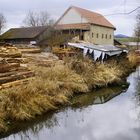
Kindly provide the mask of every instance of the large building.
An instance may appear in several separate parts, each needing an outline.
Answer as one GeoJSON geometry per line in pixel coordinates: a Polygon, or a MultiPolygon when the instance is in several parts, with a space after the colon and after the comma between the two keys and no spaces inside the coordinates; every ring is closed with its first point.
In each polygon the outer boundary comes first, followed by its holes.
{"type": "Polygon", "coordinates": [[[56,23],[56,28],[57,30],[61,30],[63,33],[67,33],[75,35],[75,40],[81,40],[95,44],[109,45],[113,45],[114,43],[114,31],[116,28],[102,15],[98,13],[97,13],[87,10],[77,7],[73,6],[69,8],[68,8],[64,14],[60,17],[56,23]]]}

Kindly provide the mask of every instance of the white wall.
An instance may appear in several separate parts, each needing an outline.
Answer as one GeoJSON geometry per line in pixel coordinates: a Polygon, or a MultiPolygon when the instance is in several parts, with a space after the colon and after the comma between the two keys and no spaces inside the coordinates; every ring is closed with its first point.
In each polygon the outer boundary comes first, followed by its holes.
{"type": "Polygon", "coordinates": [[[62,16],[62,19],[57,23],[60,24],[67,24],[80,23],[87,23],[88,21],[79,14],[75,9],[71,8],[66,14],[66,16],[65,14],[63,18],[62,16]]]}

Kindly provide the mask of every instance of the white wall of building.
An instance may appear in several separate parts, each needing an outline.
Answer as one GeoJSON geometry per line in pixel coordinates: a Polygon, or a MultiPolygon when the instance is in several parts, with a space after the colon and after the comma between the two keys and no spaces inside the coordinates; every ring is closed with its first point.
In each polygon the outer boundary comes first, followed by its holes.
{"type": "Polygon", "coordinates": [[[57,23],[60,24],[68,24],[81,23],[87,23],[88,21],[78,13],[75,9],[71,8],[67,13],[67,14],[62,17],[62,19],[57,23]]]}

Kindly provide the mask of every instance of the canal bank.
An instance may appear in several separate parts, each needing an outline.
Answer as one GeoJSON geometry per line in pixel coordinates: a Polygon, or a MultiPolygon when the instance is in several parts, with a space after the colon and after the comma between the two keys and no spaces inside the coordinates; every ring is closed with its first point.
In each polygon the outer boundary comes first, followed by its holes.
{"type": "Polygon", "coordinates": [[[81,95],[79,98],[79,102],[78,106],[74,103],[72,107],[66,107],[54,113],[51,113],[47,115],[44,115],[44,117],[40,118],[34,122],[21,125],[19,131],[13,131],[14,134],[5,135],[5,140],[16,140],[23,139],[40,140],[38,139],[45,140],[47,139],[52,140],[60,140],[65,139],[70,140],[74,139],[81,140],[106,140],[104,139],[110,140],[114,139],[115,140],[122,140],[126,139],[133,140],[139,140],[140,138],[139,132],[140,128],[140,116],[139,118],[140,110],[140,88],[139,90],[140,84],[140,68],[137,68],[136,72],[133,72],[126,80],[131,84],[127,90],[123,91],[117,96],[115,96],[109,100],[105,103],[101,104],[95,104],[100,101],[97,95],[104,95],[99,97],[110,97],[107,95],[112,95],[117,92],[122,90],[118,88],[114,89],[115,88],[110,88],[102,89],[98,91],[93,94],[81,95]],[[88,100],[91,99],[93,100],[88,100]]]}
{"type": "Polygon", "coordinates": [[[85,94],[94,89],[111,86],[109,85],[113,84],[118,85],[122,85],[123,81],[128,73],[130,73],[136,66],[127,59],[123,59],[120,61],[112,61],[105,63],[93,63],[93,61],[87,58],[76,58],[72,59],[65,60],[63,64],[59,64],[51,67],[33,67],[36,72],[36,76],[34,80],[33,80],[28,84],[23,85],[15,87],[0,91],[1,103],[0,101],[1,106],[0,115],[1,113],[0,120],[0,126],[4,131],[8,131],[14,122],[30,121],[39,116],[43,114],[52,110],[58,110],[62,106],[66,106],[71,104],[71,100],[75,95],[80,94],[85,94]]]}

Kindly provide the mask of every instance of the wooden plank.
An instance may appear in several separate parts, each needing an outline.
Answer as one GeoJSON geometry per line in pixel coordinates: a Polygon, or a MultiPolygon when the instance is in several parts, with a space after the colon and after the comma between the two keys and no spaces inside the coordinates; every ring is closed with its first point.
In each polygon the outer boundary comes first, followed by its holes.
{"type": "Polygon", "coordinates": [[[3,73],[0,73],[0,78],[3,77],[11,76],[12,75],[16,75],[18,73],[23,72],[27,72],[31,70],[27,69],[29,68],[23,69],[20,67],[22,69],[17,69],[16,71],[12,71],[3,73]]]}
{"type": "Polygon", "coordinates": [[[5,77],[16,74],[18,71],[12,71],[10,72],[0,73],[0,78],[3,77],[5,77]]]}
{"type": "Polygon", "coordinates": [[[0,73],[7,72],[14,68],[20,67],[20,63],[11,63],[9,64],[0,64],[0,73]]]}
{"type": "Polygon", "coordinates": [[[8,63],[27,63],[27,58],[0,58],[0,62],[1,64],[8,63]]]}
{"type": "Polygon", "coordinates": [[[17,58],[22,56],[22,54],[20,53],[2,53],[1,51],[0,56],[0,57],[5,58],[6,57],[13,58],[17,58]]]}
{"type": "Polygon", "coordinates": [[[30,81],[34,79],[34,77],[30,77],[30,78],[23,79],[11,82],[7,83],[1,85],[0,88],[1,89],[11,88],[12,87],[21,85],[26,84],[30,81]]]}
{"type": "Polygon", "coordinates": [[[21,49],[20,47],[19,51],[22,53],[41,53],[41,49],[39,48],[25,48],[21,49]]]}
{"type": "Polygon", "coordinates": [[[33,71],[29,71],[27,72],[23,72],[13,75],[5,77],[1,77],[0,80],[0,84],[6,83],[18,80],[31,77],[35,76],[35,73],[33,71]]]}

